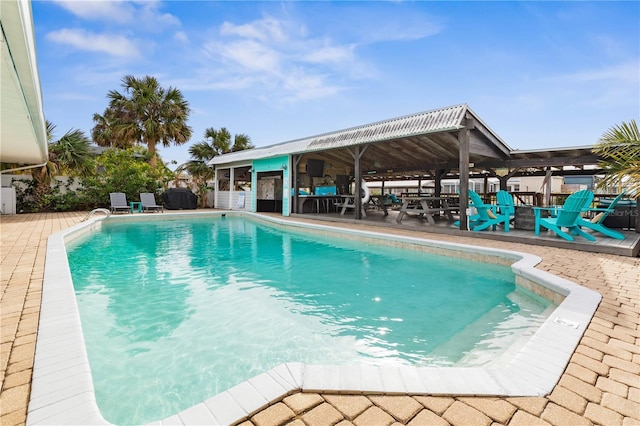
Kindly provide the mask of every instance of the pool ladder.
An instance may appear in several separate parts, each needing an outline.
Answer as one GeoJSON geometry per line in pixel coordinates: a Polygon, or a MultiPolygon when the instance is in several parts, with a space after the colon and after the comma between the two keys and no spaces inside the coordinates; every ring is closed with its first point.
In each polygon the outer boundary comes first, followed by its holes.
{"type": "Polygon", "coordinates": [[[111,213],[110,210],[109,210],[105,208],[96,208],[89,212],[87,216],[83,219],[82,218],[82,222],[86,221],[91,218],[94,214],[98,213],[102,213],[106,214],[106,217],[105,218],[109,217],[111,213]]]}

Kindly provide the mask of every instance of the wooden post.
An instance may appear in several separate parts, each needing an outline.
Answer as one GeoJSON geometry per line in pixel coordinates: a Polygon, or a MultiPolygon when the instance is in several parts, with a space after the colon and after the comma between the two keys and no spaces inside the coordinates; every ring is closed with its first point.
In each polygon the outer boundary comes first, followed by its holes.
{"type": "Polygon", "coordinates": [[[640,233],[640,194],[636,199],[636,220],[635,227],[636,233],[640,233]]]}
{"type": "Polygon", "coordinates": [[[434,192],[436,197],[440,197],[442,192],[442,178],[451,170],[443,169],[436,169],[435,172],[434,180],[435,190],[434,192]]]}
{"type": "Polygon", "coordinates": [[[354,211],[354,217],[356,220],[360,220],[361,216],[362,200],[360,195],[362,190],[362,185],[361,183],[362,179],[360,165],[360,146],[355,146],[354,158],[355,162],[354,171],[355,186],[354,211]]]}
{"type": "Polygon", "coordinates": [[[512,169],[507,175],[499,177],[499,180],[500,190],[508,191],[508,185],[507,187],[508,180],[516,174],[520,169],[520,167],[515,167],[517,168],[512,169]]]}
{"type": "Polygon", "coordinates": [[[490,201],[487,196],[488,192],[488,175],[486,174],[484,175],[483,184],[483,193],[484,202],[486,203],[490,202],[490,201]]]}
{"type": "Polygon", "coordinates": [[[362,199],[361,195],[362,185],[362,174],[360,166],[360,161],[365,152],[366,152],[367,146],[362,146],[356,145],[353,151],[349,149],[349,153],[350,153],[354,160],[354,177],[355,181],[354,208],[355,208],[354,217],[357,221],[358,220],[362,219],[362,199]]]}
{"type": "Polygon", "coordinates": [[[233,204],[233,200],[235,192],[235,167],[230,167],[229,170],[230,174],[229,193],[229,209],[232,210],[234,209],[233,204]]]}
{"type": "Polygon", "coordinates": [[[294,182],[293,188],[294,190],[292,212],[294,213],[298,213],[299,193],[299,179],[298,181],[299,164],[302,157],[301,155],[292,155],[292,161],[293,169],[292,178],[294,182]]]}
{"type": "Polygon", "coordinates": [[[460,200],[459,204],[460,212],[459,230],[467,230],[467,216],[468,200],[469,178],[469,148],[470,130],[474,127],[473,119],[467,117],[465,121],[464,120],[465,127],[458,132],[459,152],[459,171],[460,193],[460,200]]]}
{"type": "Polygon", "coordinates": [[[504,176],[500,177],[500,176],[498,177],[499,181],[499,189],[502,190],[506,191],[508,187],[507,184],[507,182],[509,178],[508,176],[504,176]]]}

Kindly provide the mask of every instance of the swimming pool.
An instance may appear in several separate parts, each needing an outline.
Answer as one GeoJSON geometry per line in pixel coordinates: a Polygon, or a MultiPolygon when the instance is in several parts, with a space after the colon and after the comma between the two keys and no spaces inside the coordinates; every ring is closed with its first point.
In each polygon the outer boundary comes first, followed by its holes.
{"type": "MultiPolygon", "coordinates": [[[[566,296],[564,300],[530,341],[502,359],[499,367],[446,368],[403,366],[397,367],[366,365],[354,369],[346,365],[329,366],[288,363],[274,368],[204,402],[210,411],[224,412],[220,418],[229,419],[251,412],[252,407],[296,389],[357,391],[431,393],[537,395],[550,389],[558,378],[593,312],[588,313],[589,305],[597,306],[596,297],[581,287],[530,268],[538,260],[522,254],[483,250],[467,246],[453,245],[353,231],[345,232],[342,236],[360,242],[376,242],[388,245],[418,246],[420,251],[441,251],[446,248],[450,255],[460,258],[493,259],[505,264],[516,262],[512,268],[520,284],[536,287],[538,292],[566,296]],[[515,369],[519,374],[513,378],[515,369]],[[237,401],[240,394],[242,401],[237,401]]],[[[66,378],[63,387],[73,383],[72,389],[90,389],[76,394],[88,400],[74,403],[87,409],[74,412],[74,416],[99,416],[91,391],[91,382],[87,383],[88,365],[83,355],[85,342],[78,338],[77,312],[68,316],[52,309],[63,297],[68,297],[68,282],[56,283],[46,278],[39,337],[29,422],[38,424],[38,419],[53,418],[50,410],[60,410],[61,405],[52,404],[51,400],[61,398],[60,404],[71,404],[75,394],[64,399],[60,393],[54,398],[50,391],[44,398],[40,389],[44,386],[48,390],[54,385],[45,379],[46,371],[39,368],[61,362],[59,353],[42,355],[55,338],[53,330],[60,327],[60,321],[49,327],[50,313],[55,317],[75,317],[76,323],[69,318],[69,331],[63,335],[77,351],[75,359],[65,361],[65,366],[75,365],[75,379],[82,378],[82,387],[72,378],[66,378]],[[78,366],[84,374],[77,374],[78,366]]],[[[53,251],[47,254],[47,268],[63,282],[70,278],[54,264],[48,264],[60,253],[53,251]]],[[[314,234],[331,231],[329,227],[304,225],[304,234],[314,234]]],[[[65,232],[69,236],[76,236],[90,228],[99,228],[99,222],[65,232]]],[[[121,221],[140,220],[139,218],[117,218],[121,221]]],[[[184,419],[187,414],[182,413],[177,419],[184,419]]],[[[63,236],[54,238],[63,243],[63,236]]],[[[245,213],[239,216],[252,216],[245,213]]]]}
{"type": "Polygon", "coordinates": [[[509,267],[433,254],[283,230],[245,218],[234,216],[176,221],[160,220],[143,223],[105,223],[101,231],[68,246],[68,254],[99,406],[106,419],[117,424],[140,424],[167,417],[285,362],[340,365],[482,366],[494,362],[519,340],[532,335],[556,305],[515,285],[515,276],[509,267]]]}

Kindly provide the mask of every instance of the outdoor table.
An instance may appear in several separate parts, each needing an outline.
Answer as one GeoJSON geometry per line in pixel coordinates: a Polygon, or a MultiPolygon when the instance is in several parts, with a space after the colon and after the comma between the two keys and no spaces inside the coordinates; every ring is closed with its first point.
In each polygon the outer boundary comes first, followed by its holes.
{"type": "MultiPolygon", "coordinates": [[[[515,210],[514,219],[514,228],[516,229],[527,230],[531,231],[535,230],[535,216],[533,206],[527,205],[514,205],[515,210]]],[[[541,217],[549,217],[549,211],[541,211],[541,217]]]]}
{"type": "Polygon", "coordinates": [[[321,213],[321,210],[324,210],[324,212],[329,213],[331,209],[331,205],[336,203],[336,201],[340,201],[342,197],[335,195],[299,195],[299,204],[298,213],[304,213],[304,206],[307,201],[311,204],[311,213],[313,213],[315,208],[315,213],[321,213]]]}
{"type": "Polygon", "coordinates": [[[132,214],[134,211],[139,213],[142,212],[142,202],[130,202],[130,210],[132,214]]]}
{"type": "MultiPolygon", "coordinates": [[[[342,203],[338,205],[342,207],[340,215],[345,215],[347,209],[354,209],[355,211],[355,195],[341,195],[342,199],[342,203]]],[[[361,207],[361,212],[363,217],[367,217],[366,216],[365,208],[364,203],[361,207]]]]}
{"type": "Polygon", "coordinates": [[[413,196],[402,196],[402,204],[396,222],[400,224],[406,213],[416,213],[427,218],[428,223],[431,225],[435,225],[435,221],[433,217],[433,213],[439,213],[444,212],[447,216],[449,221],[454,222],[452,211],[458,209],[455,207],[450,207],[448,203],[449,199],[448,197],[437,197],[429,195],[417,195],[413,196]]]}
{"type": "Polygon", "coordinates": [[[388,214],[387,206],[385,204],[385,200],[387,198],[383,195],[370,195],[370,196],[369,200],[367,204],[373,207],[375,207],[379,208],[383,210],[385,216],[389,215],[388,214]]]}

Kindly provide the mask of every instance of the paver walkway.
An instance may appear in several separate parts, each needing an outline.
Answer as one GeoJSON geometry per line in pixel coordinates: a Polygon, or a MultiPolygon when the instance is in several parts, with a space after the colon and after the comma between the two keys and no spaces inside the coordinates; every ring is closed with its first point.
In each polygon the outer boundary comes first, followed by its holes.
{"type": "MultiPolygon", "coordinates": [[[[294,426],[349,425],[502,425],[640,425],[640,258],[630,258],[519,244],[424,233],[424,238],[516,250],[535,254],[543,258],[540,268],[576,282],[602,293],[603,300],[558,384],[549,396],[542,398],[513,398],[358,395],[296,393],[274,403],[245,421],[242,426],[290,425],[294,426]]],[[[0,378],[2,382],[0,397],[0,425],[5,426],[25,424],[38,322],[47,236],[80,222],[86,213],[67,213],[2,216],[0,224],[1,292],[0,309],[2,330],[0,344],[0,378]]],[[[376,232],[418,236],[415,230],[410,231],[375,228],[376,232]]],[[[334,225],[365,229],[364,225],[334,225]]]]}

